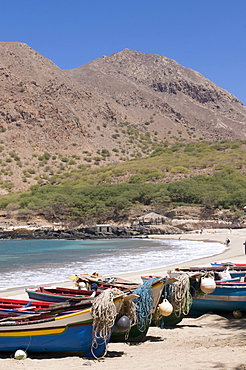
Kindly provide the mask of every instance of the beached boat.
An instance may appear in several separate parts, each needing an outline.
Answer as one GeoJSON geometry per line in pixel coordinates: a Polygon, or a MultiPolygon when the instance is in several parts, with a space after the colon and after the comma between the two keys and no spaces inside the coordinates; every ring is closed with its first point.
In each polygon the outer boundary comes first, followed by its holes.
{"type": "Polygon", "coordinates": [[[221,281],[216,281],[216,289],[212,293],[208,294],[204,294],[193,297],[193,302],[188,316],[199,316],[209,312],[218,313],[233,313],[233,311],[237,311],[246,312],[246,283],[244,283],[229,281],[225,282],[221,281]]]}
{"type": "MultiPolygon", "coordinates": [[[[148,330],[150,324],[149,319],[154,311],[155,311],[160,298],[164,283],[162,278],[154,278],[151,282],[146,282],[142,285],[133,283],[128,281],[123,281],[121,278],[116,284],[116,281],[107,283],[101,281],[96,278],[88,278],[88,275],[85,281],[90,283],[97,282],[98,286],[98,291],[96,292],[58,287],[42,287],[26,289],[27,292],[30,299],[36,299],[48,302],[81,301],[91,303],[93,299],[92,295],[99,295],[109,287],[112,289],[116,287],[123,292],[131,292],[134,287],[133,293],[140,296],[139,302],[136,297],[136,303],[139,307],[138,325],[133,325],[128,336],[129,341],[139,341],[144,338],[148,330]],[[141,292],[137,293],[138,289],[138,286],[141,292]],[[140,315],[144,314],[144,319],[140,315]],[[143,323],[144,320],[148,323],[143,323]],[[147,317],[145,316],[147,311],[147,317]]],[[[115,328],[112,335],[114,341],[125,341],[125,333],[115,328]]]]}
{"type": "Polygon", "coordinates": [[[30,299],[32,299],[49,302],[56,302],[56,303],[60,302],[64,302],[64,301],[73,299],[74,300],[82,300],[82,298],[85,302],[86,300],[90,301],[92,297],[96,296],[101,293],[98,292],[85,290],[82,290],[74,289],[59,287],[55,287],[47,286],[48,287],[27,288],[26,291],[30,299]]]}
{"type": "Polygon", "coordinates": [[[184,272],[193,273],[197,272],[198,274],[200,273],[209,272],[213,274],[216,280],[223,279],[223,274],[230,276],[231,279],[236,278],[246,278],[246,267],[245,269],[240,267],[241,266],[235,266],[225,265],[219,264],[221,265],[211,266],[205,266],[185,267],[175,268],[176,273],[184,272]]]}
{"type": "Polygon", "coordinates": [[[115,342],[138,342],[142,341],[145,337],[147,333],[152,320],[152,317],[156,310],[162,294],[164,284],[168,285],[172,283],[176,279],[164,279],[159,277],[156,277],[145,280],[134,292],[134,293],[140,296],[134,300],[137,308],[137,313],[136,324],[132,326],[128,333],[123,333],[118,330],[116,326],[114,329],[110,341],[115,342]]]}
{"type": "Polygon", "coordinates": [[[31,315],[23,315],[16,317],[10,317],[0,320],[0,352],[13,352],[19,349],[30,352],[47,353],[51,353],[56,352],[64,354],[69,353],[78,353],[82,356],[89,357],[98,357],[104,354],[108,342],[110,338],[115,317],[121,310],[124,300],[131,300],[131,296],[126,296],[121,293],[114,296],[112,290],[103,293],[93,301],[92,306],[84,309],[78,309],[78,303],[68,302],[64,304],[54,305],[52,309],[47,309],[46,313],[42,312],[31,315]],[[100,315],[94,313],[99,306],[98,298],[101,299],[100,315]],[[105,307],[105,298],[110,295],[111,300],[105,307]],[[103,320],[98,327],[97,322],[94,320],[98,318],[103,320]],[[107,318],[111,319],[106,322],[107,318]]]}
{"type": "Polygon", "coordinates": [[[17,316],[23,314],[23,315],[28,314],[32,314],[36,311],[44,309],[50,307],[50,303],[46,302],[34,301],[28,300],[24,300],[5,298],[0,298],[0,318],[2,318],[10,316],[17,316]]]}
{"type": "Polygon", "coordinates": [[[223,262],[221,263],[215,262],[210,264],[212,265],[210,266],[219,267],[224,267],[229,266],[237,268],[246,269],[246,264],[237,263],[229,262],[223,262]]]}
{"type": "Polygon", "coordinates": [[[109,288],[115,287],[121,290],[127,290],[132,291],[136,289],[139,285],[139,284],[128,280],[113,276],[103,276],[97,273],[92,273],[94,274],[82,274],[71,276],[70,279],[74,280],[74,282],[76,286],[81,288],[81,282],[83,285],[82,286],[87,286],[90,290],[91,286],[92,286],[96,284],[98,288],[98,290],[103,290],[109,288]]]}

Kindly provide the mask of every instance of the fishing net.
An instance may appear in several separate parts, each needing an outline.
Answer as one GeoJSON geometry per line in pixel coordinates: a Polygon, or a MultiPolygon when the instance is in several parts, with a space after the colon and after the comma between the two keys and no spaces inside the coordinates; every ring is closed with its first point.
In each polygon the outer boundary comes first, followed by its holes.
{"type": "Polygon", "coordinates": [[[136,323],[136,307],[132,300],[133,299],[122,300],[120,308],[117,310],[113,300],[117,297],[125,294],[122,291],[116,288],[112,288],[104,291],[94,299],[92,305],[91,309],[91,313],[93,320],[93,336],[92,347],[91,352],[95,358],[94,351],[98,346],[99,344],[104,343],[106,346],[111,336],[112,329],[115,323],[117,317],[125,315],[130,319],[131,326],[136,323]]]}
{"type": "Polygon", "coordinates": [[[154,303],[152,290],[152,286],[155,281],[160,279],[157,277],[153,278],[148,279],[134,291],[134,294],[136,294],[140,296],[134,300],[134,302],[136,306],[137,312],[137,327],[139,331],[144,332],[149,326],[151,322],[152,318],[153,303],[154,303]]]}
{"type": "MultiPolygon", "coordinates": [[[[190,279],[188,274],[184,273],[176,277],[177,281],[169,285],[165,285],[163,290],[162,297],[163,299],[167,299],[173,306],[173,314],[176,318],[180,318],[180,320],[173,319],[173,323],[181,321],[183,315],[187,315],[189,313],[192,303],[192,296],[190,292],[190,279]]],[[[158,309],[154,316],[153,321],[155,325],[163,329],[168,318],[161,315],[158,309]]]]}
{"type": "Polygon", "coordinates": [[[113,289],[108,289],[104,291],[94,299],[92,304],[91,311],[91,315],[93,319],[93,337],[91,351],[95,358],[94,351],[99,345],[100,340],[100,346],[103,342],[106,346],[110,338],[112,329],[114,325],[117,314],[117,310],[113,300],[118,296],[122,296],[122,291],[116,288],[111,288],[113,289]]]}
{"type": "Polygon", "coordinates": [[[175,282],[169,286],[170,288],[169,297],[170,295],[170,302],[173,306],[174,313],[175,313],[177,317],[179,317],[183,314],[186,315],[188,314],[191,307],[192,301],[192,297],[190,291],[190,280],[189,275],[184,273],[185,274],[181,274],[177,277],[178,281],[175,282]]]}

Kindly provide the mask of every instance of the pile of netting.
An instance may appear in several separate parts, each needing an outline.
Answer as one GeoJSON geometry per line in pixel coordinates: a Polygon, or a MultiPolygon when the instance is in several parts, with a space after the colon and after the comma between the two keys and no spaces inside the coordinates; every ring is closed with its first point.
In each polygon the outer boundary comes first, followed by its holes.
{"type": "Polygon", "coordinates": [[[192,297],[190,291],[190,278],[188,274],[184,273],[185,274],[181,274],[177,277],[178,281],[174,282],[175,283],[169,285],[169,298],[168,298],[173,307],[173,310],[176,316],[179,317],[183,314],[186,315],[189,313],[192,303],[192,297]]]}
{"type": "MultiPolygon", "coordinates": [[[[176,277],[177,281],[169,285],[165,285],[163,290],[162,297],[163,299],[167,299],[173,306],[173,313],[176,317],[181,319],[183,315],[187,315],[189,313],[192,303],[192,296],[190,292],[190,278],[188,274],[184,273],[176,277]]],[[[165,319],[158,311],[155,317],[155,324],[162,328],[165,326],[165,319]]]]}
{"type": "Polygon", "coordinates": [[[154,301],[153,298],[152,287],[153,283],[157,280],[159,280],[159,278],[155,277],[147,280],[134,291],[134,294],[136,294],[140,296],[134,300],[135,306],[136,304],[137,314],[137,327],[139,331],[144,332],[150,325],[152,318],[153,305],[154,301]]]}
{"type": "Polygon", "coordinates": [[[91,309],[91,315],[93,319],[93,339],[92,344],[91,351],[95,358],[94,351],[97,347],[103,343],[104,343],[106,346],[110,338],[113,327],[115,323],[116,318],[125,315],[130,318],[131,325],[134,325],[136,322],[136,309],[135,305],[131,299],[127,300],[122,300],[120,309],[117,311],[116,307],[114,303],[114,299],[125,294],[117,288],[112,288],[104,291],[97,296],[93,301],[91,309]]]}
{"type": "Polygon", "coordinates": [[[103,341],[106,346],[110,338],[112,329],[114,325],[117,314],[117,310],[113,300],[118,296],[122,296],[122,291],[116,288],[111,288],[113,289],[108,289],[104,291],[96,297],[93,301],[91,309],[91,315],[93,319],[93,337],[91,351],[94,356],[94,351],[103,341]]]}

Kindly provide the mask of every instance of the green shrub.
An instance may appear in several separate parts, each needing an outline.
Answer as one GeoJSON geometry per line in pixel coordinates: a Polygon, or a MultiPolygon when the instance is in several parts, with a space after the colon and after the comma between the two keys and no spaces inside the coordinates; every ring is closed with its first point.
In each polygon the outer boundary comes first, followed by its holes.
{"type": "Polygon", "coordinates": [[[181,166],[178,166],[171,168],[170,172],[173,173],[187,173],[191,172],[185,167],[181,166]]]}

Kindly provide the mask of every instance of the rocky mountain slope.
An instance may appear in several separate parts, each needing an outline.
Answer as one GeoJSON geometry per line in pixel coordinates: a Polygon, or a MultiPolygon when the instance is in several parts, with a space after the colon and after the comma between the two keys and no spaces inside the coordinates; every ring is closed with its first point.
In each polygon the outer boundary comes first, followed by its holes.
{"type": "Polygon", "coordinates": [[[152,129],[158,130],[158,133],[167,136],[168,130],[172,130],[172,134],[185,137],[189,137],[192,133],[198,137],[213,140],[246,137],[246,107],[235,97],[211,82],[197,72],[183,67],[174,61],[162,56],[145,54],[126,49],[121,52],[97,60],[68,72],[73,79],[91,91],[98,93],[108,101],[117,103],[120,111],[124,109],[128,121],[140,124],[149,121],[152,129]]]}
{"type": "Polygon", "coordinates": [[[0,171],[0,192],[3,194],[11,188],[18,190],[25,190],[31,185],[43,182],[50,176],[86,165],[92,166],[147,156],[152,152],[156,144],[164,141],[195,140],[202,139],[213,140],[246,138],[246,107],[235,97],[206,79],[198,73],[183,67],[174,61],[162,56],[145,54],[126,49],[107,57],[103,57],[71,71],[63,71],[53,63],[25,44],[0,42],[0,171]]]}

